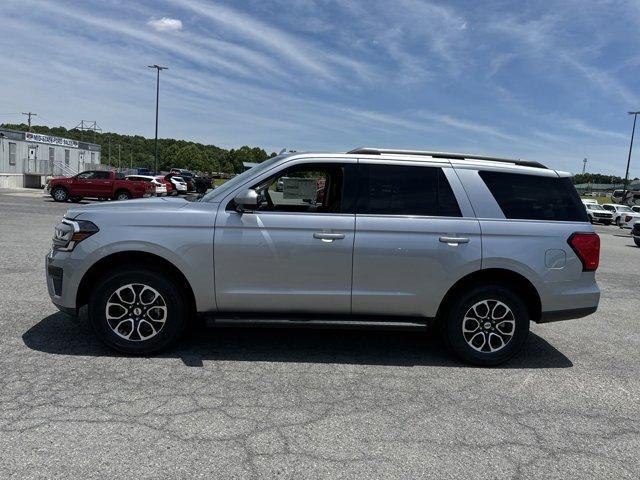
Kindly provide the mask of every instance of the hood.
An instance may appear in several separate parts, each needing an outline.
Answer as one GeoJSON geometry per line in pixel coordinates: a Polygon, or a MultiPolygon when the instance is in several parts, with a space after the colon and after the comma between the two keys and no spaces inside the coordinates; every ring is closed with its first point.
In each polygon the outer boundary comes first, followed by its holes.
{"type": "Polygon", "coordinates": [[[182,198],[172,198],[162,197],[160,198],[148,198],[119,201],[108,201],[86,205],[79,206],[69,209],[64,216],[69,219],[74,219],[83,214],[89,214],[112,213],[117,214],[140,214],[167,211],[174,211],[185,207],[192,203],[182,198]]]}

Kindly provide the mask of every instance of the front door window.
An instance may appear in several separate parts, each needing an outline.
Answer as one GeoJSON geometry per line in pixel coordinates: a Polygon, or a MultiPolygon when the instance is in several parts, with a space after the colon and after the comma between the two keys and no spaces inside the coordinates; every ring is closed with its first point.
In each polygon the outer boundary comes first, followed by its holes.
{"type": "Polygon", "coordinates": [[[291,168],[266,181],[254,186],[259,195],[260,205],[258,211],[310,213],[342,213],[346,205],[343,201],[344,165],[305,165],[291,168]]]}

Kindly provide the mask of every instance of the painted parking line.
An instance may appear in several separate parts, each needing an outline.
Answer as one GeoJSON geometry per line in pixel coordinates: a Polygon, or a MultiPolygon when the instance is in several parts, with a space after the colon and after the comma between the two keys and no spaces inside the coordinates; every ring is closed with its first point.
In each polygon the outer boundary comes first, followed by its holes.
{"type": "Polygon", "coordinates": [[[50,196],[42,192],[14,192],[12,193],[3,193],[3,195],[16,197],[37,198],[41,198],[48,197],[50,196]]]}

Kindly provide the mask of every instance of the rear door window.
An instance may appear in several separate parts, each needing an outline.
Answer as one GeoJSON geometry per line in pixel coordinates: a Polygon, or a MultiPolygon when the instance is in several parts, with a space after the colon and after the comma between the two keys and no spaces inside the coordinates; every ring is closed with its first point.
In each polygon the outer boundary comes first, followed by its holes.
{"type": "Polygon", "coordinates": [[[568,177],[553,177],[512,173],[487,171],[479,171],[480,175],[503,212],[507,219],[517,219],[567,221],[588,221],[586,211],[575,188],[568,177]]]}
{"type": "Polygon", "coordinates": [[[438,216],[461,217],[461,213],[455,196],[443,171],[440,167],[359,164],[358,207],[357,213],[364,214],[395,215],[438,216]]]}

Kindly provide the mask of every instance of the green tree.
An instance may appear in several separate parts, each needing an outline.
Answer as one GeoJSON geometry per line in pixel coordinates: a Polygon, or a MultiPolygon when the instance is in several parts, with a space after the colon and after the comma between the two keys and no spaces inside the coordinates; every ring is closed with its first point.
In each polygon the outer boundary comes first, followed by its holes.
{"type": "MultiPolygon", "coordinates": [[[[158,139],[159,161],[159,168],[165,171],[172,167],[187,168],[205,172],[217,172],[238,173],[244,171],[243,162],[262,162],[276,153],[267,154],[263,149],[256,147],[244,146],[238,149],[227,150],[213,145],[204,145],[199,143],[168,138],[158,139]]],[[[74,129],[69,130],[63,127],[51,127],[35,125],[31,129],[36,133],[47,134],[82,141],[100,144],[102,152],[102,163],[107,164],[109,147],[111,144],[111,165],[117,165],[118,159],[118,144],[121,151],[121,166],[126,167],[131,166],[154,169],[154,140],[137,135],[125,135],[108,132],[103,133],[82,131],[74,129]]],[[[2,127],[22,131],[26,131],[29,127],[25,124],[3,124],[2,127]]]]}

